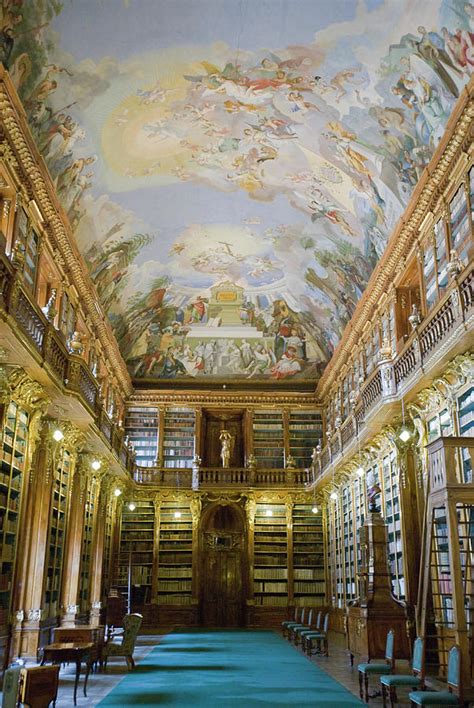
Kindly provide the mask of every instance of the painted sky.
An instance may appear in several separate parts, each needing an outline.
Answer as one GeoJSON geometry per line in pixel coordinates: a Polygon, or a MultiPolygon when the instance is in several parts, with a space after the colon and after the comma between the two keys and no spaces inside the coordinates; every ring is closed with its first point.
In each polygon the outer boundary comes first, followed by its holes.
{"type": "MultiPolygon", "coordinates": [[[[38,140],[132,374],[139,377],[222,375],[314,378],[331,355],[383,249],[441,135],[460,91],[474,69],[474,6],[461,0],[335,0],[68,0],[34,40],[42,42],[43,59],[34,51],[31,77],[23,83],[23,96],[38,140]],[[254,328],[222,338],[222,313],[211,307],[195,307],[192,302],[211,303],[212,288],[225,281],[244,291],[240,325],[254,328]],[[209,328],[211,318],[217,344],[206,366],[201,366],[196,326],[209,328]],[[290,337],[295,338],[298,363],[285,369],[290,337]],[[245,332],[252,333],[251,353],[241,351],[245,332]]],[[[12,26],[37,25],[43,19],[39,5],[12,26]]],[[[17,42],[11,71],[19,76],[21,42],[17,42]]]]}

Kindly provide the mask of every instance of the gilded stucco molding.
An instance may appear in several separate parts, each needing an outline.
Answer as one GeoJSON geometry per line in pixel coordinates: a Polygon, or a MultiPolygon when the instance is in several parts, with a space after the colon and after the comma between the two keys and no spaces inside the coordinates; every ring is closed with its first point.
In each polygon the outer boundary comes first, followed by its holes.
{"type": "Polygon", "coordinates": [[[29,199],[33,199],[44,221],[42,227],[50,238],[52,248],[57,250],[64,262],[69,278],[74,284],[85,314],[89,317],[96,335],[100,342],[120,385],[124,398],[132,392],[131,380],[109,323],[100,305],[90,276],[74,241],[74,237],[68,220],[56,196],[54,187],[44,162],[31,136],[23,109],[7,72],[0,66],[0,112],[3,135],[2,153],[12,169],[17,173],[17,182],[21,184],[29,199]]]}
{"type": "Polygon", "coordinates": [[[351,326],[346,328],[339,344],[324,372],[317,387],[317,393],[320,400],[324,399],[341,370],[344,363],[350,357],[362,335],[365,324],[372,319],[383,296],[391,287],[399,263],[405,262],[411,250],[416,246],[422,223],[430,211],[434,211],[453,179],[453,170],[463,156],[472,146],[472,134],[474,115],[474,101],[471,97],[474,92],[474,78],[465,88],[448,124],[445,137],[441,142],[421,178],[403,215],[391,236],[383,256],[377,265],[351,319],[351,326]]]}
{"type": "Polygon", "coordinates": [[[320,404],[313,393],[309,394],[296,393],[292,394],[267,394],[263,392],[254,394],[236,393],[229,392],[223,393],[218,392],[212,393],[204,391],[198,393],[175,391],[171,393],[158,391],[136,392],[128,399],[128,405],[135,405],[150,404],[159,407],[167,405],[177,405],[186,404],[202,408],[203,405],[229,405],[248,406],[252,405],[268,408],[286,406],[293,408],[313,406],[315,408],[322,408],[320,404]]]}
{"type": "Polygon", "coordinates": [[[31,378],[28,373],[19,367],[15,367],[10,372],[8,378],[8,384],[10,391],[10,398],[16,402],[21,407],[26,408],[29,412],[40,411],[44,414],[51,402],[51,400],[42,386],[31,378]]]}

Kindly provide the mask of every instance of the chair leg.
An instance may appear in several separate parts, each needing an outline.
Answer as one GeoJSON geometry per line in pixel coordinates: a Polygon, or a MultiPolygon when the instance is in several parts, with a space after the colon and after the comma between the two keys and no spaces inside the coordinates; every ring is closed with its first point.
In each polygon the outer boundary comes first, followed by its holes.
{"type": "Polygon", "coordinates": [[[328,657],[328,639],[326,636],[323,641],[323,655],[327,657],[328,657]]]}
{"type": "Polygon", "coordinates": [[[129,656],[129,657],[131,668],[132,669],[136,668],[135,667],[135,663],[132,655],[129,656]]]}
{"type": "Polygon", "coordinates": [[[360,671],[358,672],[359,684],[359,689],[360,697],[363,701],[364,696],[363,691],[363,679],[364,677],[362,672],[360,671]]]}
{"type": "Polygon", "coordinates": [[[386,688],[385,684],[382,683],[381,686],[382,700],[383,708],[386,708],[386,699],[387,697],[386,692],[386,688]]]}
{"type": "Polygon", "coordinates": [[[365,699],[365,703],[369,703],[369,689],[368,691],[369,685],[369,677],[368,673],[365,673],[364,676],[365,699]]]}
{"type": "Polygon", "coordinates": [[[395,687],[390,686],[389,690],[390,708],[394,708],[396,701],[397,703],[397,698],[396,689],[395,687]]]}

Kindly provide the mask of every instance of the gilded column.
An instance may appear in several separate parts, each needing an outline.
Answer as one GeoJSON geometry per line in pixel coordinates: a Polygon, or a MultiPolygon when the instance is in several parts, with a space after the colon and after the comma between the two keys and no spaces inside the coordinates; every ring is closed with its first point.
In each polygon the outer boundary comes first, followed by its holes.
{"type": "Polygon", "coordinates": [[[248,578],[248,593],[246,602],[247,608],[247,626],[252,625],[254,620],[253,616],[255,603],[254,594],[254,529],[256,509],[256,502],[253,497],[249,497],[246,502],[245,508],[247,519],[248,532],[247,536],[248,540],[247,552],[248,554],[248,567],[249,571],[248,578]]]}
{"type": "Polygon", "coordinates": [[[190,500],[190,508],[192,516],[192,605],[196,611],[195,620],[196,624],[198,620],[197,614],[197,610],[199,603],[200,573],[199,575],[199,531],[202,509],[202,501],[200,497],[196,496],[190,500]]]}
{"type": "Polygon", "coordinates": [[[51,443],[49,424],[43,417],[50,402],[41,386],[35,382],[21,369],[15,369],[10,376],[11,397],[17,404],[30,412],[24,477],[22,481],[22,501],[18,539],[17,562],[13,581],[12,604],[12,641],[9,656],[14,657],[28,652],[28,642],[26,638],[30,630],[36,629],[36,642],[41,618],[41,608],[44,560],[47,539],[51,475],[50,459],[51,443]]]}
{"type": "Polygon", "coordinates": [[[102,463],[100,468],[93,478],[91,483],[97,485],[97,494],[98,502],[94,520],[92,540],[89,593],[90,610],[89,619],[90,624],[96,626],[100,624],[100,614],[102,606],[101,599],[103,561],[105,537],[105,528],[107,511],[107,507],[111,491],[110,486],[110,480],[106,477],[108,464],[103,460],[96,459],[102,463]]]}
{"type": "Polygon", "coordinates": [[[286,514],[287,536],[287,568],[288,577],[287,579],[288,603],[291,607],[294,603],[294,579],[293,546],[293,507],[294,505],[292,499],[287,499],[286,504],[286,514]]]}
{"type": "Polygon", "coordinates": [[[77,603],[79,588],[83,530],[84,526],[86,494],[88,477],[90,473],[90,456],[81,454],[74,475],[70,498],[69,518],[63,568],[61,595],[61,626],[74,626],[76,615],[80,609],[77,603]]]}

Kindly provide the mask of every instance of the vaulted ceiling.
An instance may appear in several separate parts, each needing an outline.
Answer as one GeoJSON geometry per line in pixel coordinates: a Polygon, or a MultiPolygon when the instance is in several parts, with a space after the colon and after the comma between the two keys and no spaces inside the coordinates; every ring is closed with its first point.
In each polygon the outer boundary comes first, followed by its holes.
{"type": "Polygon", "coordinates": [[[334,350],[394,226],[442,133],[453,106],[474,65],[474,5],[463,0],[197,0],[82,0],[78,2],[2,0],[2,58],[18,86],[36,139],[44,155],[132,377],[146,380],[299,382],[316,379],[334,350]]]}

